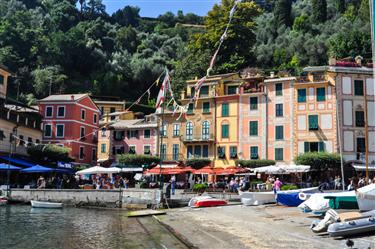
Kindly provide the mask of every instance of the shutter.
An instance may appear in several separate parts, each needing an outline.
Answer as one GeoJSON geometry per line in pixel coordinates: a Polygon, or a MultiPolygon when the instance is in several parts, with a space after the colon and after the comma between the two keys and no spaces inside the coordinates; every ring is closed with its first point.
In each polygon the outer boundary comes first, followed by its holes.
{"type": "Polygon", "coordinates": [[[318,144],[319,150],[319,152],[324,152],[325,150],[325,143],[322,141],[321,140],[318,144]]]}
{"type": "Polygon", "coordinates": [[[309,142],[304,142],[304,150],[305,154],[307,152],[309,152],[309,142]]]}

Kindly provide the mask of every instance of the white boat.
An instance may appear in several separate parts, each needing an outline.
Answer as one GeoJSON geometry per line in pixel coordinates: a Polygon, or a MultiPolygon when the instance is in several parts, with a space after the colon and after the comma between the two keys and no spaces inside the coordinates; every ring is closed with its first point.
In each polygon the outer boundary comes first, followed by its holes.
{"type": "Polygon", "coordinates": [[[239,194],[241,199],[241,203],[246,206],[254,206],[267,204],[276,203],[275,195],[274,192],[269,192],[271,191],[265,192],[245,192],[239,191],[239,194]]]}
{"type": "Polygon", "coordinates": [[[61,203],[50,202],[42,201],[37,201],[31,200],[31,206],[34,208],[62,208],[63,206],[63,204],[61,203]]]}
{"type": "Polygon", "coordinates": [[[8,201],[7,198],[3,197],[0,196],[0,206],[6,205],[8,201]]]}
{"type": "Polygon", "coordinates": [[[359,209],[362,211],[364,211],[375,210],[375,184],[371,184],[358,189],[357,188],[356,195],[357,201],[359,209]]]}
{"type": "MultiPolygon", "coordinates": [[[[299,205],[298,208],[303,212],[312,212],[312,213],[317,215],[321,215],[328,211],[330,208],[329,203],[329,199],[325,198],[326,197],[350,197],[355,196],[355,192],[353,191],[344,191],[346,192],[316,193],[311,194],[309,198],[299,205]]],[[[302,198],[301,197],[301,193],[300,195],[300,199],[304,199],[302,198]]]]}

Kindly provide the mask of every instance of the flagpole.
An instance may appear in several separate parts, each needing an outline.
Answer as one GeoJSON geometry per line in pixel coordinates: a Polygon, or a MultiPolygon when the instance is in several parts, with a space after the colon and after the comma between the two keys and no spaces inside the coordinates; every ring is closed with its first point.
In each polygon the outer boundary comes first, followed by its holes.
{"type": "MultiPolygon", "coordinates": [[[[162,165],[163,161],[162,150],[164,133],[165,132],[164,129],[164,118],[166,94],[167,90],[166,87],[166,83],[168,79],[166,79],[165,81],[164,79],[162,86],[161,86],[163,89],[163,100],[161,104],[162,109],[161,116],[161,132],[162,130],[163,134],[160,134],[160,144],[159,148],[160,152],[159,151],[160,162],[159,181],[159,188],[162,192],[163,191],[162,178],[162,165]]],[[[168,77],[168,71],[166,68],[166,73],[165,77],[168,77]]],[[[159,133],[161,133],[160,130],[159,133]]]]}
{"type": "MultiPolygon", "coordinates": [[[[368,121],[367,104],[368,106],[367,99],[367,81],[364,88],[365,106],[365,150],[366,170],[366,184],[368,184],[368,179],[369,175],[368,170],[369,163],[368,146],[368,121]]],[[[375,46],[374,41],[375,35],[374,14],[375,0],[369,0],[370,8],[370,12],[371,32],[371,38],[372,52],[372,56],[373,82],[375,82],[374,75],[375,77],[374,61],[375,63],[375,46]]]]}

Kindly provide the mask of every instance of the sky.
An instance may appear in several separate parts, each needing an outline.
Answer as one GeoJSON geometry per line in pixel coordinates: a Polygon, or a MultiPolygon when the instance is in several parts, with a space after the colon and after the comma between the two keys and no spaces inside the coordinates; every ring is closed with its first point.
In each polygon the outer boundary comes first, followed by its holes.
{"type": "Polygon", "coordinates": [[[184,14],[191,12],[202,16],[206,15],[208,11],[212,8],[214,4],[220,2],[220,0],[103,0],[103,2],[106,6],[107,13],[111,14],[117,10],[122,8],[128,5],[140,7],[140,15],[143,17],[155,17],[168,11],[170,11],[176,14],[178,10],[182,10],[184,14]]]}

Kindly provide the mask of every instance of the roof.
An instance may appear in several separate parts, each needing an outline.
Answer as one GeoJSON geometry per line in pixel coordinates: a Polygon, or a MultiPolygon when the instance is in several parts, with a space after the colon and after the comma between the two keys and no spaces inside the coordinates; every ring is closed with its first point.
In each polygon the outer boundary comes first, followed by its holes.
{"type": "Polygon", "coordinates": [[[43,99],[37,101],[40,102],[59,101],[74,101],[74,102],[83,98],[87,96],[90,96],[86,93],[82,94],[65,94],[51,95],[43,99]]]}
{"type": "MultiPolygon", "coordinates": [[[[206,79],[206,81],[211,81],[220,80],[220,79],[229,77],[234,75],[238,75],[238,72],[231,72],[233,73],[221,74],[209,76],[206,79]]],[[[188,80],[185,82],[189,83],[193,83],[198,81],[200,79],[195,79],[193,80],[188,80]]]]}
{"type": "Polygon", "coordinates": [[[344,73],[360,73],[373,74],[373,68],[369,67],[353,67],[333,66],[311,66],[303,69],[303,71],[310,72],[322,72],[327,71],[331,72],[344,73]]]}
{"type": "Polygon", "coordinates": [[[123,101],[113,101],[97,100],[93,100],[97,105],[102,104],[108,104],[119,105],[123,105],[126,103],[123,101]]]}
{"type": "Polygon", "coordinates": [[[264,83],[269,83],[283,81],[289,81],[296,80],[296,77],[282,77],[278,78],[272,78],[266,79],[265,78],[264,83]]]}
{"type": "Polygon", "coordinates": [[[143,119],[135,119],[131,120],[121,120],[109,125],[109,128],[114,129],[126,129],[145,128],[152,128],[157,127],[157,122],[155,121],[150,121],[148,122],[143,119]]]}

